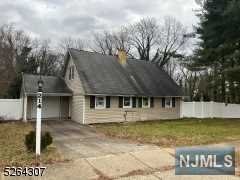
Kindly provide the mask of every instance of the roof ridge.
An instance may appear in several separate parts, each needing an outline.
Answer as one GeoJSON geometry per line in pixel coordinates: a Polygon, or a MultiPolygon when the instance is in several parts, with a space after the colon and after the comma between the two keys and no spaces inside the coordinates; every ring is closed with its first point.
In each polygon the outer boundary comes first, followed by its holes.
{"type": "Polygon", "coordinates": [[[69,50],[74,50],[80,52],[84,52],[90,54],[96,54],[104,56],[108,56],[115,57],[115,55],[103,54],[99,52],[95,51],[90,51],[79,49],[73,48],[69,48],[69,50]]]}
{"type": "MultiPolygon", "coordinates": [[[[62,76],[56,75],[41,75],[42,78],[43,77],[60,77],[62,76]]],[[[41,76],[39,74],[33,74],[27,73],[23,73],[23,75],[28,75],[35,76],[41,76]]]]}
{"type": "MultiPolygon", "coordinates": [[[[103,54],[99,52],[93,51],[89,51],[80,49],[72,48],[68,48],[79,52],[84,52],[90,54],[97,54],[103,56],[117,57],[115,55],[103,54]]],[[[152,61],[149,61],[141,59],[132,58],[128,58],[128,60],[135,61],[143,62],[151,64],[155,64],[155,65],[157,64],[152,61]]]]}

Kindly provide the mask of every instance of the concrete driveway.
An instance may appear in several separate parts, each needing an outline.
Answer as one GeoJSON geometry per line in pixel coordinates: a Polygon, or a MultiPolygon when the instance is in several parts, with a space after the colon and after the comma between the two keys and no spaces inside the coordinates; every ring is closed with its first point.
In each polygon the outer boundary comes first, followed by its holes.
{"type": "MultiPolygon", "coordinates": [[[[50,131],[54,139],[54,143],[66,158],[70,159],[70,161],[65,163],[60,163],[48,166],[43,177],[35,178],[37,177],[19,177],[18,180],[33,180],[37,179],[46,180],[92,180],[110,180],[114,179],[121,180],[170,180],[211,180],[215,179],[224,180],[236,180],[240,177],[232,176],[176,176],[174,169],[175,160],[173,156],[174,152],[174,149],[166,149],[151,145],[141,144],[136,143],[123,140],[108,138],[99,133],[95,132],[94,128],[88,126],[84,126],[71,121],[49,121],[43,123],[43,130],[50,131]]],[[[15,177],[4,177],[0,175],[0,179],[7,180],[15,179],[15,177]]]]}
{"type": "Polygon", "coordinates": [[[159,149],[159,147],[151,145],[141,144],[136,143],[125,140],[115,139],[109,138],[100,133],[97,133],[93,128],[86,125],[82,125],[72,121],[48,121],[43,123],[43,130],[49,131],[52,135],[55,143],[59,147],[58,149],[63,153],[65,157],[72,159],[73,158],[83,158],[98,157],[113,154],[125,153],[141,151],[153,150],[159,149]]]}

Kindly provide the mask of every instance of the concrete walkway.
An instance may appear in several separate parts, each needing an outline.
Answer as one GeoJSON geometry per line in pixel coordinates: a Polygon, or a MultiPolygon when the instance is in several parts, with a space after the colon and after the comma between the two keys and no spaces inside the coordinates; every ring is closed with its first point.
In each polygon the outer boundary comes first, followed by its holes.
{"type": "Polygon", "coordinates": [[[73,122],[51,122],[44,125],[44,129],[50,131],[54,137],[54,143],[65,157],[70,160],[70,162],[51,165],[48,166],[43,177],[36,178],[30,177],[5,177],[1,176],[0,180],[7,180],[11,179],[28,180],[36,179],[47,180],[106,180],[114,179],[121,180],[176,180],[213,180],[217,179],[222,180],[234,180],[240,179],[240,177],[234,176],[176,176],[174,168],[175,161],[174,156],[174,149],[168,148],[162,148],[153,145],[139,144],[136,143],[118,139],[114,139],[108,138],[101,134],[96,133],[93,129],[87,126],[82,126],[73,122]]]}

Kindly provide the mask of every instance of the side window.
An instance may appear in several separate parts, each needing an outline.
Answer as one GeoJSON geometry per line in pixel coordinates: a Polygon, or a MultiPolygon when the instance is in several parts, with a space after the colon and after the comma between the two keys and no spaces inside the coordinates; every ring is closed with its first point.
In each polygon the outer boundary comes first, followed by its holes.
{"type": "Polygon", "coordinates": [[[74,79],[74,66],[72,66],[72,78],[70,79],[74,79]]]}
{"type": "Polygon", "coordinates": [[[170,108],[175,107],[175,99],[173,98],[162,98],[162,107],[165,108],[170,108]]]}
{"type": "Polygon", "coordinates": [[[71,80],[71,67],[69,67],[69,80],[71,80]]]}
{"type": "Polygon", "coordinates": [[[74,78],[74,66],[70,66],[69,69],[69,80],[75,79],[74,78]]]}
{"type": "Polygon", "coordinates": [[[172,106],[171,98],[166,98],[165,101],[165,107],[167,108],[171,108],[172,106]]]}

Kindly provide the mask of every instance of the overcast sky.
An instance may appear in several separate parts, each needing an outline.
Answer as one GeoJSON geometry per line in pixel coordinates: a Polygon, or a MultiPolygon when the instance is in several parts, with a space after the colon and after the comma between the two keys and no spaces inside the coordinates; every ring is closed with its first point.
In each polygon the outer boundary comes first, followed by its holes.
{"type": "Polygon", "coordinates": [[[70,36],[75,37],[79,37],[87,39],[92,32],[100,31],[104,29],[116,29],[122,25],[128,24],[137,21],[143,17],[151,16],[161,20],[165,16],[173,16],[187,26],[190,32],[193,24],[196,24],[197,18],[193,10],[197,8],[195,0],[117,0],[119,1],[111,0],[0,0],[0,25],[7,23],[14,23],[16,27],[25,30],[33,36],[42,39],[47,39],[49,38],[56,41],[62,37],[66,37],[70,36]]]}

